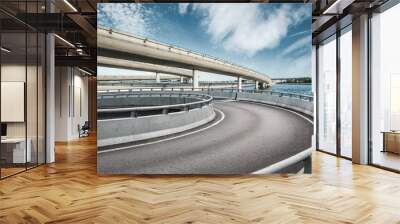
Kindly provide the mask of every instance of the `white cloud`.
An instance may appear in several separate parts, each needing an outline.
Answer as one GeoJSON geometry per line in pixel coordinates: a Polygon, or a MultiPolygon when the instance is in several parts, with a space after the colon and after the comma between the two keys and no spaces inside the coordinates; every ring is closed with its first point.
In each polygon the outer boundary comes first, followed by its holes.
{"type": "Polygon", "coordinates": [[[189,6],[189,3],[179,3],[178,8],[179,13],[182,14],[186,14],[189,6]]]}
{"type": "Polygon", "coordinates": [[[282,51],[281,56],[284,56],[289,54],[293,52],[306,46],[310,46],[311,44],[311,36],[308,36],[301,38],[294,42],[282,51]]]}
{"type": "Polygon", "coordinates": [[[304,30],[306,31],[301,31],[290,35],[289,37],[294,37],[302,35],[308,33],[310,33],[310,30],[304,30]]]}
{"type": "Polygon", "coordinates": [[[281,41],[287,34],[289,27],[297,24],[305,19],[310,13],[307,7],[294,7],[287,5],[283,5],[277,8],[269,10],[267,14],[261,7],[261,4],[194,4],[192,8],[194,12],[199,12],[203,19],[202,24],[215,43],[220,44],[227,50],[245,54],[251,56],[264,49],[271,49],[277,47],[281,41]]]}
{"type": "Polygon", "coordinates": [[[311,58],[309,54],[306,54],[302,56],[297,58],[294,60],[290,61],[290,66],[287,71],[287,73],[288,77],[298,76],[296,77],[305,76],[310,76],[311,74],[311,58]]]}
{"type": "Polygon", "coordinates": [[[148,16],[151,12],[146,9],[141,4],[119,3],[105,3],[99,4],[98,15],[98,24],[112,27],[117,30],[134,34],[144,36],[148,35],[151,29],[147,20],[148,16]]]}

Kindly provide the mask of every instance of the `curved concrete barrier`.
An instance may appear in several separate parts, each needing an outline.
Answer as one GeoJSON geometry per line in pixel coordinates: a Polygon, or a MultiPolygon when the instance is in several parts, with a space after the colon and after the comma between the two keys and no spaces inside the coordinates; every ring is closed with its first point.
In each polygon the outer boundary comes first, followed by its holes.
{"type": "Polygon", "coordinates": [[[283,96],[260,92],[241,92],[225,91],[211,90],[206,93],[216,98],[223,98],[254,102],[263,103],[278,106],[296,111],[313,117],[314,112],[314,108],[313,101],[306,100],[295,97],[283,96]]]}
{"type": "Polygon", "coordinates": [[[125,97],[120,97],[106,98],[98,99],[98,108],[117,108],[123,106],[123,107],[136,106],[152,106],[156,105],[158,106],[165,105],[182,104],[196,102],[201,101],[202,99],[191,97],[184,97],[186,98],[175,96],[160,96],[156,97],[152,96],[143,96],[139,97],[131,96],[127,96],[125,97]]]}
{"type": "Polygon", "coordinates": [[[201,126],[213,120],[216,115],[211,103],[200,108],[174,113],[157,115],[134,118],[125,118],[101,120],[98,121],[98,147],[101,147],[137,141],[178,133],[201,126]]]}
{"type": "Polygon", "coordinates": [[[265,103],[290,109],[306,114],[310,116],[313,116],[313,102],[297,98],[282,96],[271,95],[263,93],[255,93],[239,92],[237,96],[238,101],[239,100],[243,100],[257,102],[265,103]]]}

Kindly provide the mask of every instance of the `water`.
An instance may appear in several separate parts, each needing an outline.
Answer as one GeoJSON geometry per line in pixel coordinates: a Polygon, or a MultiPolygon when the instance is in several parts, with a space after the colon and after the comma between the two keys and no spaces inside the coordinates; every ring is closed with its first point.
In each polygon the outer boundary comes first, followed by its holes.
{"type": "MultiPolygon", "coordinates": [[[[299,94],[311,96],[313,96],[312,89],[312,85],[310,84],[276,84],[271,87],[265,90],[280,92],[283,92],[299,94]]],[[[244,86],[243,88],[247,90],[253,90],[255,89],[254,85],[250,85],[248,86],[244,86]]]]}
{"type": "Polygon", "coordinates": [[[280,92],[285,92],[294,93],[312,96],[313,95],[312,90],[312,85],[310,84],[276,84],[269,88],[268,90],[280,92]]]}

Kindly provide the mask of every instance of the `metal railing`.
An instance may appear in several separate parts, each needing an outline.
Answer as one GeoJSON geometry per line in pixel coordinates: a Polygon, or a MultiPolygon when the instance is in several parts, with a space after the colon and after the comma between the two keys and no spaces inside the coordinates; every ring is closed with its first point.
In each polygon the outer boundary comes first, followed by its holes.
{"type": "Polygon", "coordinates": [[[213,101],[213,97],[205,94],[196,93],[168,92],[160,92],[136,91],[129,90],[127,91],[120,91],[109,91],[103,92],[99,91],[98,99],[113,99],[127,97],[172,97],[189,98],[198,100],[198,101],[186,103],[166,105],[154,106],[141,106],[137,107],[115,108],[102,108],[98,109],[98,113],[102,113],[104,114],[109,113],[113,113],[130,112],[132,117],[136,117],[138,111],[151,111],[160,110],[164,114],[168,114],[169,111],[173,109],[180,109],[184,111],[188,111],[195,108],[200,108],[206,105],[208,105],[213,101]]]}
{"type": "Polygon", "coordinates": [[[207,92],[208,95],[212,92],[218,91],[223,92],[234,92],[232,93],[242,92],[262,94],[267,94],[275,96],[282,97],[296,98],[298,99],[312,102],[313,100],[313,96],[302,94],[286,92],[282,92],[267,90],[249,90],[243,89],[239,91],[237,88],[191,88],[183,87],[177,88],[173,87],[167,88],[169,87],[160,87],[156,88],[137,88],[121,89],[99,90],[98,93],[110,93],[115,92],[113,93],[124,92],[140,92],[147,91],[151,92],[156,91],[162,92],[166,91],[177,92],[177,91],[184,92],[196,91],[207,92]]]}
{"type": "Polygon", "coordinates": [[[276,96],[283,97],[297,98],[303,100],[309,101],[312,102],[313,100],[313,96],[311,96],[303,94],[294,93],[286,92],[282,92],[266,90],[242,90],[242,92],[257,93],[267,94],[276,96]]]}
{"type": "MultiPolygon", "coordinates": [[[[170,87],[177,88],[189,88],[194,85],[191,84],[193,83],[187,82],[182,82],[184,83],[178,82],[160,82],[158,83],[154,81],[155,82],[136,82],[116,81],[98,81],[98,86],[103,86],[107,87],[108,86],[117,87],[128,88],[132,87],[141,88],[145,87],[152,88],[166,88],[170,87]]],[[[224,86],[224,88],[237,86],[237,82],[225,82],[217,83],[199,82],[200,89],[201,87],[205,88],[217,86],[224,86]]],[[[243,87],[250,86],[254,86],[254,83],[243,83],[242,85],[243,87]]]]}

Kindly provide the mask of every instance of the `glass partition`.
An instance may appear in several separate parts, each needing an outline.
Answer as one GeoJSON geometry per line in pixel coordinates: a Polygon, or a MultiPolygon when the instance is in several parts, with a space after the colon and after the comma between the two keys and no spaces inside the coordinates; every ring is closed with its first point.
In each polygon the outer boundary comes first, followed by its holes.
{"type": "Polygon", "coordinates": [[[319,45],[318,52],[318,108],[318,115],[319,119],[318,126],[318,149],[324,151],[331,153],[336,153],[336,40],[336,36],[333,36],[319,45]]]}
{"type": "MultiPolygon", "coordinates": [[[[7,14],[0,12],[0,45],[1,49],[0,66],[0,88],[1,92],[0,103],[1,138],[0,151],[0,178],[4,178],[11,175],[21,172],[45,162],[45,57],[46,59],[45,46],[46,42],[45,35],[7,14]],[[2,22],[7,19],[7,23],[2,22]]],[[[42,9],[39,5],[41,1],[29,2],[27,7],[26,2],[21,1],[17,4],[13,4],[5,2],[0,2],[0,7],[6,6],[9,9],[16,9],[16,12],[21,13],[27,12],[31,13],[35,13],[42,9]]]]}
{"type": "Polygon", "coordinates": [[[37,33],[31,32],[27,32],[27,49],[28,55],[27,60],[27,89],[26,100],[27,122],[27,141],[28,143],[27,150],[30,151],[29,156],[30,157],[27,164],[27,168],[33,167],[37,165],[37,161],[38,153],[37,155],[38,145],[37,137],[38,127],[38,113],[37,109],[38,101],[37,103],[38,94],[38,90],[37,86],[38,82],[38,69],[37,65],[38,59],[38,47],[37,49],[38,41],[38,37],[37,33]]]}
{"type": "Polygon", "coordinates": [[[29,150],[30,142],[27,142],[26,107],[26,82],[27,68],[26,63],[27,55],[26,40],[26,32],[1,33],[1,48],[2,46],[1,57],[1,120],[2,127],[1,148],[1,175],[4,177],[26,170],[26,162],[30,162],[30,152],[29,150]]]}
{"type": "Polygon", "coordinates": [[[45,97],[46,92],[45,90],[46,86],[45,81],[46,81],[45,77],[46,53],[46,49],[45,47],[46,43],[45,34],[41,33],[38,33],[38,53],[37,76],[37,132],[38,130],[37,137],[37,162],[39,165],[45,163],[46,154],[45,147],[46,149],[45,140],[45,123],[46,125],[45,116],[46,115],[45,108],[45,103],[46,95],[45,97]]]}
{"type": "Polygon", "coordinates": [[[372,151],[371,155],[371,162],[376,165],[396,170],[400,170],[400,67],[399,58],[400,46],[399,42],[400,38],[400,34],[398,31],[398,21],[400,21],[400,5],[397,5],[384,12],[373,16],[371,20],[372,48],[371,100],[371,119],[372,123],[371,128],[372,151]]]}
{"type": "Polygon", "coordinates": [[[352,158],[352,38],[351,25],[342,31],[340,38],[340,123],[340,133],[341,145],[340,149],[341,155],[348,158],[352,158]]]}

